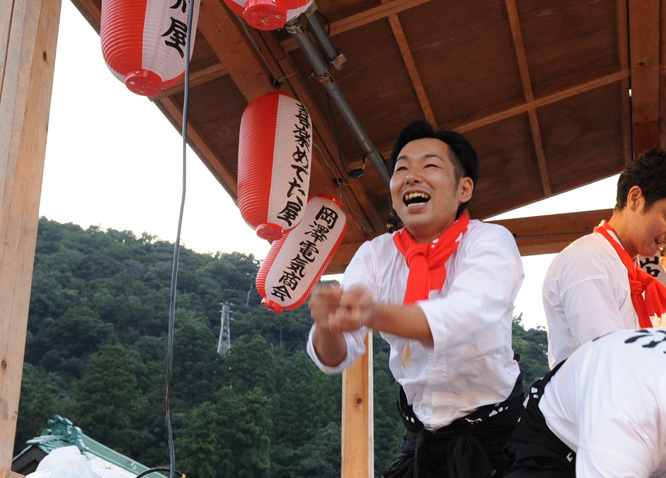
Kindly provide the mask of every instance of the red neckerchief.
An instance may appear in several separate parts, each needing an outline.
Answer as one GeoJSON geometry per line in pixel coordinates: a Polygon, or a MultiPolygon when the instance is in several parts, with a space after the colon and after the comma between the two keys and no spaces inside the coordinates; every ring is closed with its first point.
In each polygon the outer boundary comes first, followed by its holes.
{"type": "Polygon", "coordinates": [[[446,278],[446,272],[445,263],[456,250],[462,237],[468,229],[469,218],[465,212],[449,228],[440,235],[438,239],[428,244],[418,244],[405,227],[394,235],[393,239],[397,248],[404,256],[409,268],[406,291],[403,304],[411,304],[417,301],[427,299],[431,290],[441,290],[446,278]]]}
{"type": "Polygon", "coordinates": [[[666,312],[666,287],[656,279],[636,265],[624,248],[615,240],[611,237],[610,232],[614,232],[609,224],[603,222],[593,230],[604,236],[613,247],[627,269],[630,286],[632,303],[639,319],[639,324],[641,328],[651,328],[653,325],[651,318],[654,314],[660,317],[666,312]],[[645,297],[642,295],[645,291],[645,297]]]}

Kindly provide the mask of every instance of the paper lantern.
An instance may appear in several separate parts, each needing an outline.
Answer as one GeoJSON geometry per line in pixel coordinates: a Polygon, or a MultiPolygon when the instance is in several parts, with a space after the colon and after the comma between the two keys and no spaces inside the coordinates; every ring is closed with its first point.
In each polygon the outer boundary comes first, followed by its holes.
{"type": "Polygon", "coordinates": [[[307,300],[340,245],[346,230],[346,217],[339,204],[338,200],[330,196],[322,194],[309,200],[304,217],[297,227],[273,244],[257,275],[256,283],[257,289],[262,298],[262,305],[275,313],[297,308],[307,300]]]}
{"type": "Polygon", "coordinates": [[[155,96],[163,89],[174,85],[184,74],[188,15],[190,4],[194,8],[192,20],[192,33],[190,43],[190,60],[192,55],[200,1],[196,0],[102,0],[100,34],[104,59],[114,76],[124,82],[128,89],[134,93],[145,96],[155,96]]]}
{"type": "Polygon", "coordinates": [[[282,27],[286,22],[295,18],[305,11],[314,0],[225,0],[225,2],[233,12],[241,17],[251,26],[257,29],[264,30],[274,30],[282,27]]]}
{"type": "Polygon", "coordinates": [[[244,220],[255,229],[259,237],[271,241],[279,239],[283,233],[297,226],[303,216],[309,191],[312,145],[312,128],[309,115],[304,105],[283,92],[271,92],[256,99],[247,106],[241,119],[238,160],[238,199],[239,209],[244,220]]]}

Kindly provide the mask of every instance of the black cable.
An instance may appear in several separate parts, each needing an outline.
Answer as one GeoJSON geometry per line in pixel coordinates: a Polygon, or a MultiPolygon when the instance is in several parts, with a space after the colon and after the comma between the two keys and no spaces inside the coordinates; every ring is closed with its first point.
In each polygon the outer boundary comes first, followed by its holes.
{"type": "MultiPolygon", "coordinates": [[[[146,470],[135,477],[136,478],[141,478],[151,473],[156,472],[166,471],[170,471],[170,468],[167,468],[160,467],[156,468],[153,468],[146,470]]],[[[181,478],[185,476],[185,475],[178,471],[174,472],[179,475],[181,478]]]]}
{"type": "Polygon", "coordinates": [[[170,460],[169,473],[169,478],[175,478],[175,453],[171,423],[169,402],[171,377],[173,360],[173,343],[177,281],[180,247],[180,240],[186,193],[186,174],[187,118],[189,98],[189,73],[191,42],[191,33],[194,4],[191,0],[188,15],[185,51],[184,96],[183,107],[182,134],[182,191],[177,230],[176,240],[174,244],[174,250],[170,292],[167,351],[166,356],[165,397],[165,416],[170,460]]]}
{"type": "Polygon", "coordinates": [[[331,24],[328,18],[318,9],[315,12],[316,14],[322,18],[325,22],[327,26],[327,33],[330,37],[331,31],[331,24]]]}

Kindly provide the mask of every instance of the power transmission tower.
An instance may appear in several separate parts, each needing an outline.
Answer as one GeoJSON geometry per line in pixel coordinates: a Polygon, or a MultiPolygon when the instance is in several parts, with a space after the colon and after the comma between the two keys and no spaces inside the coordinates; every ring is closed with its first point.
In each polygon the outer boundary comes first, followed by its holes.
{"type": "Polygon", "coordinates": [[[221,318],[221,325],[219,338],[217,350],[218,354],[224,355],[229,351],[231,347],[230,326],[230,304],[227,302],[222,303],[221,318]]]}

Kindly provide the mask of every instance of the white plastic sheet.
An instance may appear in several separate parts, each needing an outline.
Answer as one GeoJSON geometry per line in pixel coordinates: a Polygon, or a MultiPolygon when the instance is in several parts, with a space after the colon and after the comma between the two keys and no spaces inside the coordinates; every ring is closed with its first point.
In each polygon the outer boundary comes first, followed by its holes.
{"type": "Polygon", "coordinates": [[[54,450],[40,462],[35,472],[29,474],[25,478],[125,478],[128,476],[109,469],[100,470],[94,468],[94,464],[81,454],[79,449],[75,446],[59,448],[54,450]]]}

